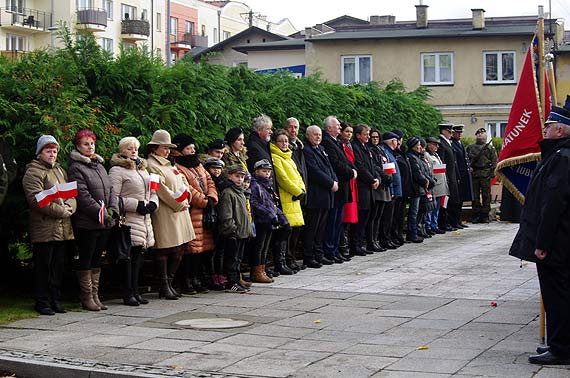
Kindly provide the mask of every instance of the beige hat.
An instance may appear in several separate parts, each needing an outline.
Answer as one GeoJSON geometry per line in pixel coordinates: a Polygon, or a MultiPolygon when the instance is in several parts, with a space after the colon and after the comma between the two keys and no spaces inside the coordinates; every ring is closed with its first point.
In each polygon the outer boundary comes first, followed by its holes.
{"type": "Polygon", "coordinates": [[[167,146],[172,148],[176,148],[177,146],[176,145],[171,143],[171,137],[169,133],[165,130],[159,129],[154,132],[151,141],[147,144],[150,145],[156,145],[167,146]]]}

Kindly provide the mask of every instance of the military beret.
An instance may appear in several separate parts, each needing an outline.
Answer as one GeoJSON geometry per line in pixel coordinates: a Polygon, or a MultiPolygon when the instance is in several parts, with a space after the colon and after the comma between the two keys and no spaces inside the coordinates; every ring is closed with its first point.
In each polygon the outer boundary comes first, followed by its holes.
{"type": "Polygon", "coordinates": [[[479,128],[475,133],[475,135],[477,135],[481,133],[486,133],[486,129],[484,128],[479,128]]]}

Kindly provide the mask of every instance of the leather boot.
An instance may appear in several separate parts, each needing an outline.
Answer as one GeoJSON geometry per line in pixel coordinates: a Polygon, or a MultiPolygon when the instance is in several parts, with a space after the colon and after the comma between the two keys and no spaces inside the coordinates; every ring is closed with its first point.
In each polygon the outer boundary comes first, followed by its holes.
{"type": "Polygon", "coordinates": [[[125,282],[124,282],[123,303],[129,306],[139,306],[139,302],[134,298],[132,283],[132,266],[130,260],[121,260],[120,263],[122,266],[125,282]]]}
{"type": "Polygon", "coordinates": [[[101,268],[96,268],[91,270],[92,287],[92,291],[93,299],[97,306],[102,310],[107,310],[107,307],[102,304],[100,300],[98,295],[99,289],[99,285],[101,272],[101,268]]]}
{"type": "Polygon", "coordinates": [[[93,301],[92,286],[91,270],[83,270],[77,272],[81,292],[80,297],[82,308],[89,311],[100,311],[100,307],[93,301]]]}
{"type": "Polygon", "coordinates": [[[253,266],[251,270],[251,278],[252,282],[259,283],[272,283],[273,279],[269,278],[265,273],[264,265],[256,265],[258,266],[253,266]]]}
{"type": "Polygon", "coordinates": [[[170,291],[177,297],[181,297],[182,295],[176,291],[172,285],[173,280],[181,261],[181,257],[175,257],[169,256],[168,260],[167,261],[167,269],[168,283],[170,287],[170,291]]]}
{"type": "Polygon", "coordinates": [[[167,267],[167,259],[159,259],[157,260],[160,285],[158,295],[159,299],[163,298],[170,300],[177,300],[178,298],[171,290],[168,280],[167,267]]]}
{"type": "Polygon", "coordinates": [[[142,250],[136,252],[132,254],[131,259],[132,282],[132,286],[133,296],[140,304],[149,304],[148,300],[141,296],[139,292],[139,277],[142,266],[144,262],[144,256],[142,250]]]}
{"type": "Polygon", "coordinates": [[[191,269],[192,285],[194,289],[197,293],[206,293],[210,291],[207,288],[203,283],[205,281],[203,277],[203,266],[202,259],[203,253],[190,254],[191,258],[191,269]]]}
{"type": "Polygon", "coordinates": [[[287,253],[288,245],[288,240],[283,240],[276,243],[275,248],[277,249],[274,253],[274,270],[283,275],[292,275],[295,273],[286,265],[285,258],[287,253]]]}

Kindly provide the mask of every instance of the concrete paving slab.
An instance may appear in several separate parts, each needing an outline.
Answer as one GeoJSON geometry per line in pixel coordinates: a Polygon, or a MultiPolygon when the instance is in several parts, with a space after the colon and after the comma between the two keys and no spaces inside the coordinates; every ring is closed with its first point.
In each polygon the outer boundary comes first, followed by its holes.
{"type": "Polygon", "coordinates": [[[308,366],[295,372],[293,376],[300,378],[324,378],[335,377],[342,378],[346,377],[357,378],[367,378],[394,362],[397,359],[384,357],[341,354],[335,354],[308,366]]]}

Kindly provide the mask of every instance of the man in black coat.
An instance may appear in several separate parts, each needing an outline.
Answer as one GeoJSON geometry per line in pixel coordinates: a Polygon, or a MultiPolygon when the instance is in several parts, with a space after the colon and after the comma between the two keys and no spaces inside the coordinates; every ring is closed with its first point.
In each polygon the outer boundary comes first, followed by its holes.
{"type": "Polygon", "coordinates": [[[322,261],[324,256],[323,243],[327,221],[328,213],[334,206],[334,193],[338,191],[338,180],[326,153],[320,144],[322,139],[322,130],[317,126],[313,125],[308,127],[306,132],[305,147],[303,150],[307,167],[307,177],[309,184],[307,194],[307,202],[304,213],[305,223],[305,231],[303,239],[303,256],[305,265],[311,268],[319,268],[323,265],[318,261],[322,261]]]}
{"type": "Polygon", "coordinates": [[[449,210],[452,219],[451,224],[460,229],[465,228],[468,226],[461,223],[461,212],[463,202],[472,201],[473,197],[472,183],[471,170],[469,157],[461,140],[464,130],[464,125],[460,124],[452,126],[452,148],[455,154],[457,163],[459,183],[458,182],[459,196],[459,203],[453,203],[449,210]]]}
{"type": "Polygon", "coordinates": [[[326,258],[319,262],[326,264],[330,262],[341,263],[350,259],[339,253],[339,243],[343,220],[344,210],[344,204],[352,202],[352,193],[350,187],[350,180],[357,177],[356,167],[348,160],[341,143],[337,138],[340,134],[340,123],[335,116],[328,116],[323,122],[324,132],[321,144],[328,156],[329,160],[338,179],[338,184],[339,188],[335,195],[334,207],[329,211],[327,225],[325,232],[324,251],[326,258]]]}
{"type": "Polygon", "coordinates": [[[355,163],[358,174],[357,180],[358,192],[358,223],[354,230],[350,233],[349,245],[351,254],[361,256],[373,253],[373,250],[368,250],[363,247],[365,240],[365,233],[370,211],[373,201],[373,191],[377,189],[380,184],[380,179],[375,168],[373,157],[368,145],[370,131],[370,127],[361,123],[354,128],[355,139],[351,142],[352,144],[355,157],[355,163]]]}
{"type": "Polygon", "coordinates": [[[446,176],[450,192],[450,194],[448,202],[448,208],[441,207],[438,220],[439,228],[446,231],[454,231],[458,229],[451,222],[453,221],[449,215],[449,207],[461,203],[458,184],[458,171],[456,157],[451,144],[452,124],[450,123],[439,123],[440,135],[440,147],[438,152],[443,164],[446,164],[446,176]]]}
{"type": "Polygon", "coordinates": [[[553,106],[549,117],[544,127],[544,140],[540,143],[542,158],[533,175],[526,193],[524,206],[521,214],[520,227],[511,247],[510,255],[536,263],[541,292],[546,313],[547,347],[538,347],[537,354],[529,357],[530,364],[570,364],[570,191],[570,96],[568,96],[564,108],[553,106]]]}
{"type": "MultiPolygon", "coordinates": [[[[252,124],[252,131],[246,145],[248,158],[247,160],[248,172],[255,172],[254,167],[255,163],[264,159],[269,161],[273,166],[269,144],[272,133],[272,120],[267,116],[263,114],[253,119],[252,124]]],[[[277,185],[273,186],[277,189],[277,185]]],[[[276,182],[272,183],[276,185],[276,182]]]]}
{"type": "Polygon", "coordinates": [[[403,145],[403,141],[404,133],[398,129],[394,129],[389,133],[397,136],[397,145],[392,151],[397,163],[401,182],[400,187],[401,195],[395,197],[393,201],[391,210],[387,207],[381,221],[383,224],[390,223],[390,232],[389,234],[391,243],[384,244],[387,248],[390,244],[399,245],[403,245],[405,241],[403,234],[404,224],[406,217],[406,203],[409,202],[412,195],[412,179],[410,162],[403,145]],[[393,214],[393,220],[386,219],[385,215],[393,214]]]}

